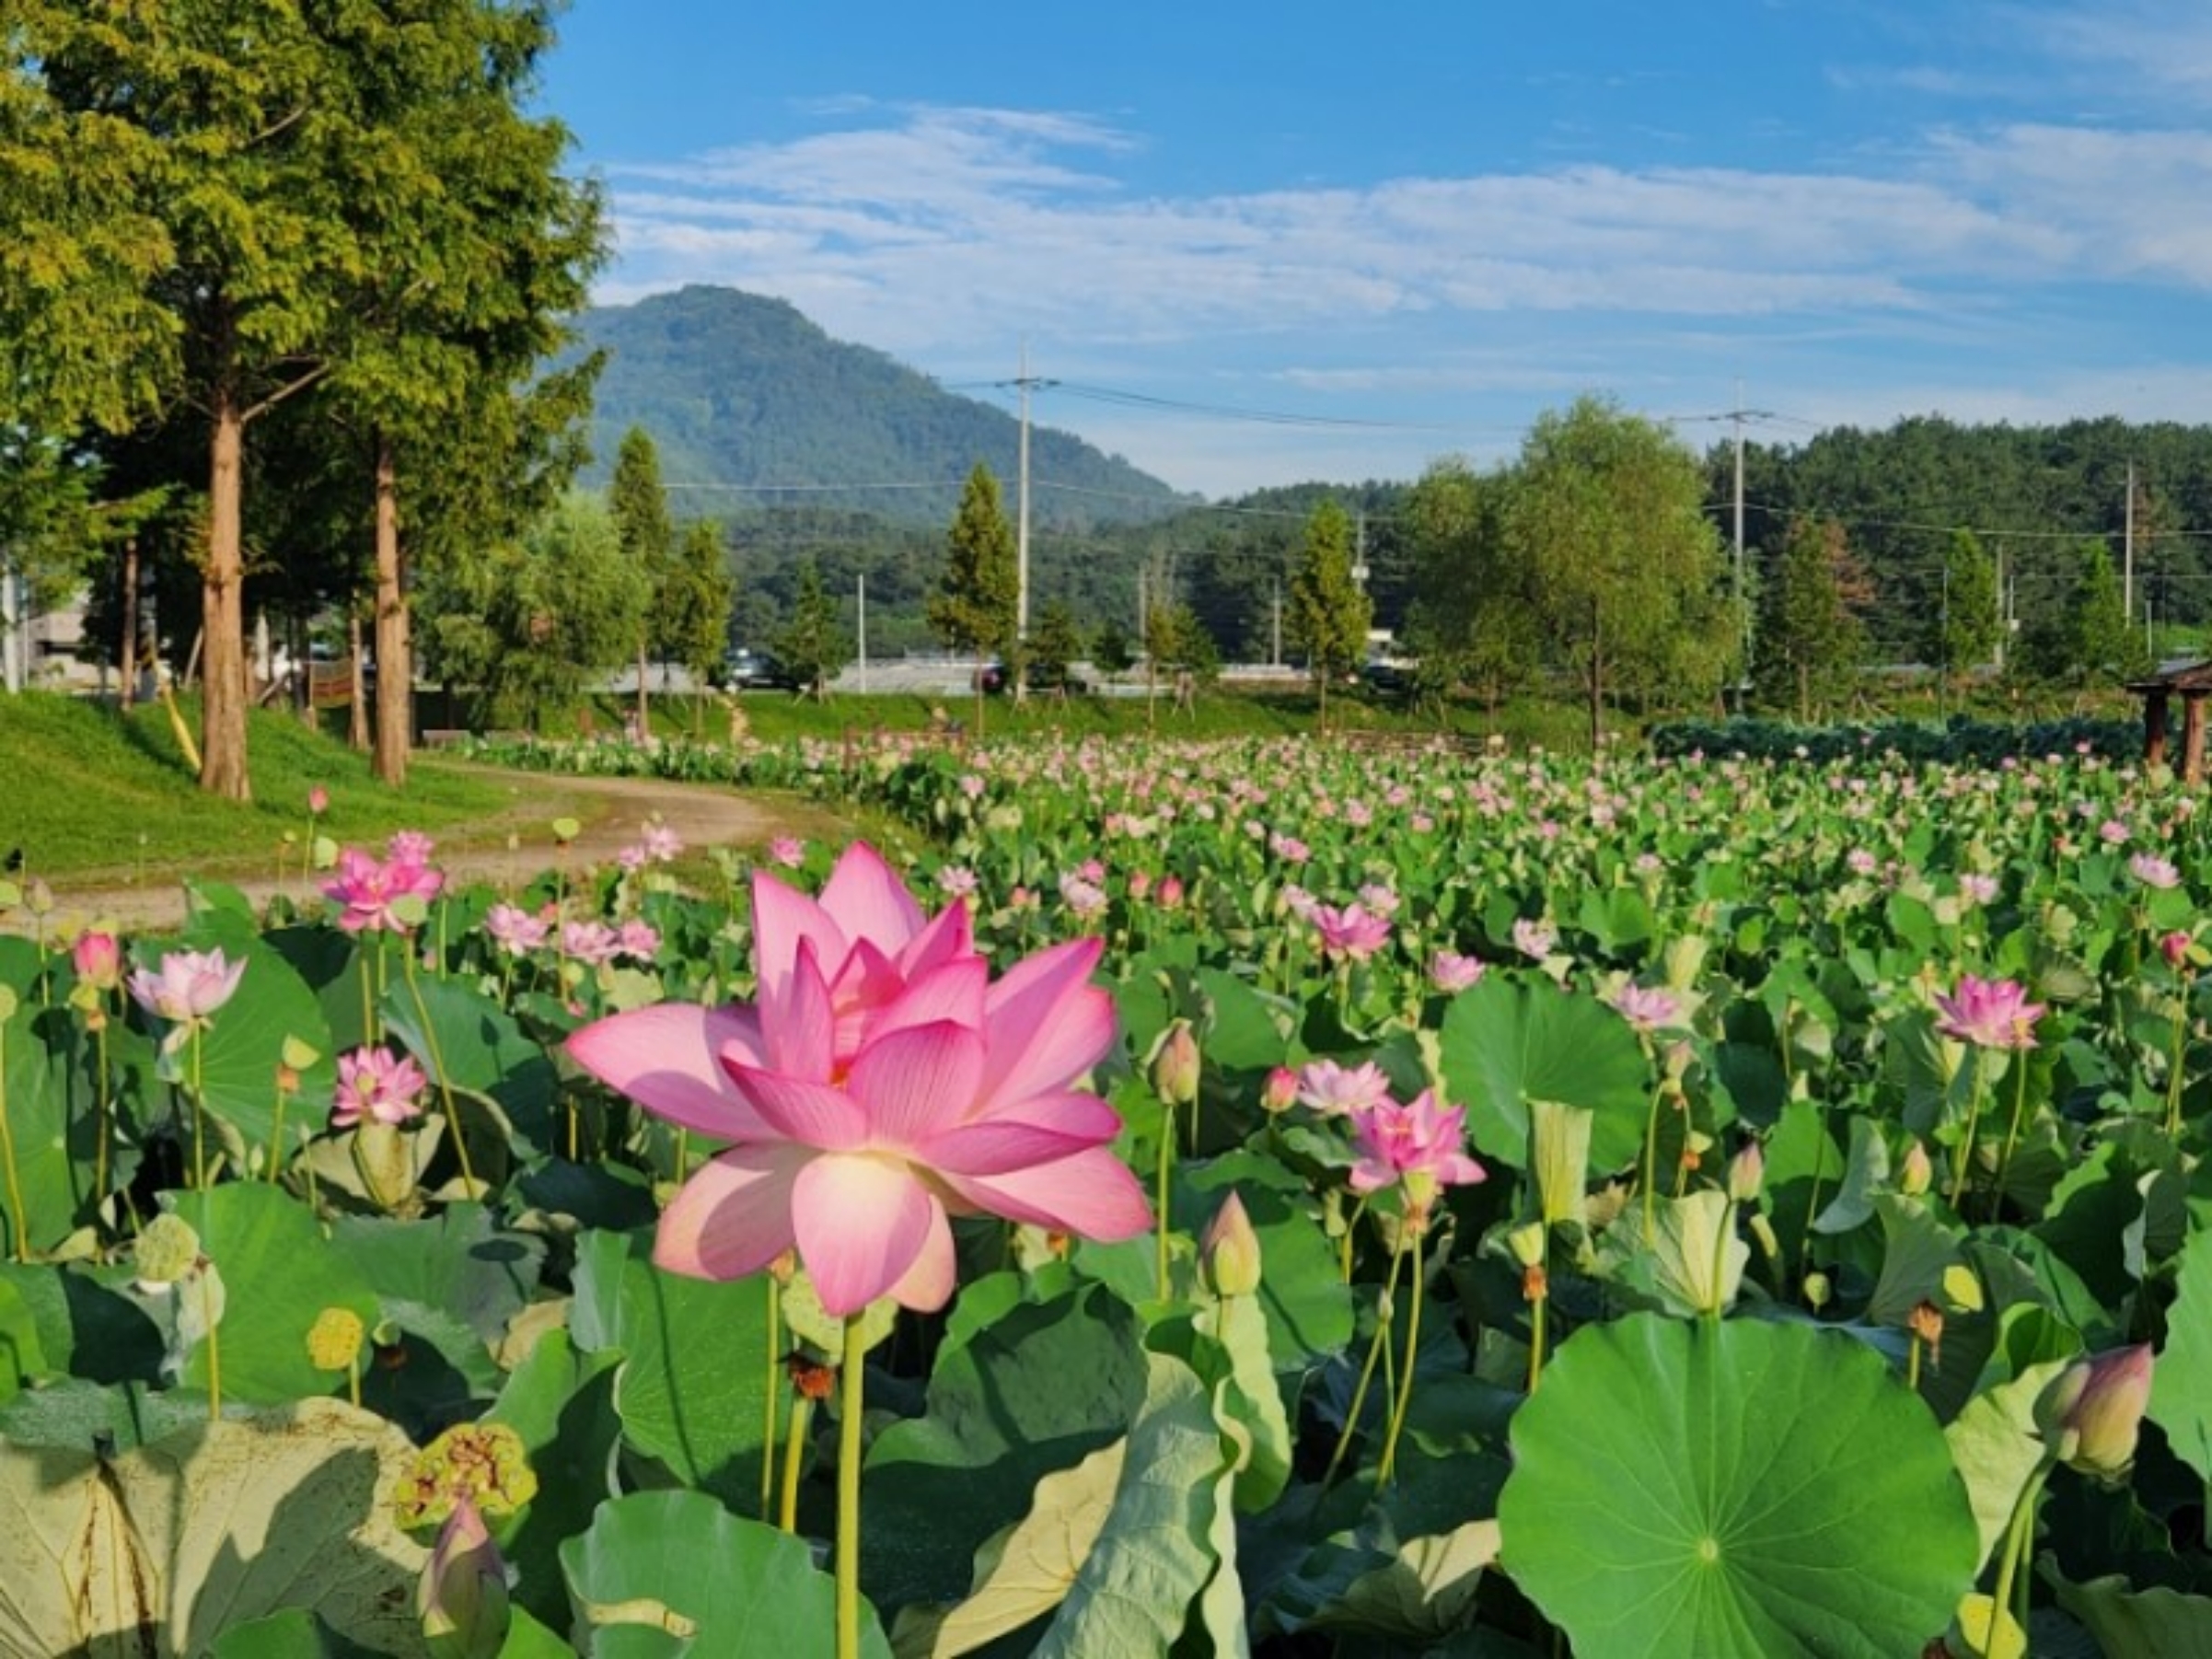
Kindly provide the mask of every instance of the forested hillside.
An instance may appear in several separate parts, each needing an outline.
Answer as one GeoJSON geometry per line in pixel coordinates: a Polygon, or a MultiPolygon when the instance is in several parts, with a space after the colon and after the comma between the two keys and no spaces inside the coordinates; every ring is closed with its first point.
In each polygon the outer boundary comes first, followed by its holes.
{"type": "MultiPolygon", "coordinates": [[[[835,340],[786,302],[726,288],[693,286],[622,307],[593,309],[581,319],[583,339],[607,354],[590,427],[595,463],[585,481],[604,482],[623,434],[634,424],[654,437],[677,510],[689,515],[730,516],[741,509],[784,506],[863,510],[897,524],[941,523],[951,514],[968,470],[979,459],[1011,485],[1017,470],[1019,422],[1006,408],[943,390],[934,380],[873,349],[835,340]]],[[[1066,433],[1032,425],[1033,524],[1071,529],[1158,516],[1184,501],[1165,483],[1066,433]]]]}

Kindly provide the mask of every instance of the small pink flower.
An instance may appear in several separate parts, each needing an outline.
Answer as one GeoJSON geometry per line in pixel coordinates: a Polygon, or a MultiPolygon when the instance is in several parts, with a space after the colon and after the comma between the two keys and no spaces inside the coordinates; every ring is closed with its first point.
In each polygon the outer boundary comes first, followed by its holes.
{"type": "Polygon", "coordinates": [[[2170,969],[2178,970],[2188,961],[2190,949],[2195,941],[2188,931],[2175,930],[2163,934],[2159,942],[2161,956],[2170,969]]]}
{"type": "Polygon", "coordinates": [[[387,855],[393,863],[420,866],[428,863],[434,850],[434,842],[431,837],[422,831],[404,830],[393,834],[387,845],[387,855]]]}
{"type": "Polygon", "coordinates": [[[1969,872],[1961,875],[1958,879],[1960,894],[1967,902],[1976,905],[1986,905],[1996,898],[1999,888],[1997,878],[1986,874],[1969,872]]]}
{"type": "Polygon", "coordinates": [[[1422,1221],[1441,1187],[1481,1182],[1488,1173],[1462,1150],[1465,1137],[1465,1108],[1440,1108],[1430,1090],[1425,1090],[1411,1102],[1402,1105],[1387,1099],[1352,1113],[1358,1159],[1347,1179],[1353,1191],[1363,1195],[1395,1185],[1404,1189],[1411,1221],[1422,1221]]]}
{"type": "Polygon", "coordinates": [[[622,922],[617,933],[618,954],[627,956],[638,962],[650,964],[660,949],[661,937],[657,930],[642,920],[633,918],[622,922]]]}
{"type": "Polygon", "coordinates": [[[1454,994],[1477,983],[1487,970],[1486,963],[1472,955],[1464,955],[1446,949],[1440,949],[1431,956],[1428,969],[1428,978],[1432,988],[1444,994],[1454,994]]]}
{"type": "Polygon", "coordinates": [[[1640,1032],[1651,1032],[1674,1025],[1679,1014],[1679,1002],[1673,994],[1662,989],[1643,987],[1631,982],[1623,984],[1609,1000],[1610,1005],[1640,1032]]]}
{"type": "Polygon", "coordinates": [[[1324,1058],[1310,1062],[1297,1073],[1297,1099],[1325,1116],[1338,1116],[1369,1108],[1388,1098],[1391,1082],[1379,1065],[1371,1061],[1350,1069],[1331,1059],[1324,1058]]]}
{"type": "Polygon", "coordinates": [[[778,836],[769,843],[768,853],[770,862],[786,868],[797,868],[805,863],[805,844],[797,839],[788,836],[778,836]]]}
{"type": "Polygon", "coordinates": [[[2107,819],[2100,824],[2098,833],[2101,840],[2108,845],[2123,845],[2129,838],[2129,830],[2125,823],[2117,819],[2107,819]]]}
{"type": "Polygon", "coordinates": [[[484,920],[485,932],[509,955],[521,956],[544,945],[550,934],[550,923],[546,919],[529,914],[512,905],[501,903],[492,907],[484,920]]]}
{"type": "Polygon", "coordinates": [[[1173,911],[1181,908],[1185,896],[1185,885],[1178,876],[1170,873],[1161,880],[1157,891],[1156,901],[1160,909],[1173,911]]]}
{"type": "Polygon", "coordinates": [[[311,787],[307,795],[307,803],[311,815],[318,817],[328,811],[329,798],[328,790],[323,786],[318,784],[311,787]]]}
{"type": "Polygon", "coordinates": [[[1278,1065],[1270,1070],[1262,1090],[1261,1101],[1262,1108],[1272,1115],[1287,1111],[1299,1098],[1300,1086],[1298,1073],[1286,1066],[1278,1065]]]}
{"type": "Polygon", "coordinates": [[[1942,1036],[1978,1047],[1999,1050],[2025,1050],[2034,1047],[2033,1024],[2046,1010],[2046,1005],[2027,1002],[2024,986],[2014,980],[1986,980],[1971,974],[1963,975],[1953,996],[1936,995],[1934,1000],[1940,1015],[1936,1027],[1942,1036]]]}
{"type": "Polygon", "coordinates": [[[122,951],[119,940],[111,934],[89,930],[78,935],[72,947],[72,963],[79,981],[103,992],[115,989],[122,981],[122,951]]]}
{"type": "Polygon", "coordinates": [[[977,891],[979,882],[976,873],[970,868],[958,865],[945,865],[938,871],[936,880],[940,889],[950,897],[964,898],[977,891]]]}
{"type": "Polygon", "coordinates": [[[684,851],[684,842],[676,831],[664,823],[656,820],[646,823],[642,830],[641,843],[650,863],[666,864],[673,862],[684,851]]]}
{"type": "Polygon", "coordinates": [[[1316,904],[1310,919],[1319,934],[1324,950],[1331,956],[1357,961],[1366,961],[1390,942],[1393,929],[1387,917],[1373,914],[1356,902],[1342,908],[1316,904]]]}
{"type": "Polygon", "coordinates": [[[2178,886],[2181,878],[2179,869],[2172,862],[2148,853],[2137,853],[2131,856],[2128,864],[2131,875],[2145,886],[2156,889],[2170,889],[2178,886]]]}
{"type": "Polygon", "coordinates": [[[1513,922],[1511,932],[1512,943],[1523,954],[1540,962],[1549,955],[1556,941],[1555,931],[1537,921],[1528,918],[1520,918],[1513,922]]]}
{"type": "Polygon", "coordinates": [[[352,1129],[365,1120],[396,1127],[422,1115],[421,1098],[429,1081],[411,1057],[397,1056],[382,1047],[365,1047],[339,1056],[337,1090],[330,1126],[334,1130],[352,1129]]]}
{"type": "Polygon", "coordinates": [[[631,844],[620,848],[616,854],[616,861],[619,868],[627,874],[633,874],[644,868],[648,861],[648,855],[643,844],[631,844]]]}
{"type": "Polygon", "coordinates": [[[1075,872],[1068,872],[1060,878],[1059,888],[1062,901],[1072,914],[1083,921],[1100,915],[1106,908],[1107,897],[1102,888],[1075,872]]]}
{"type": "MultiPolygon", "coordinates": [[[[415,923],[403,919],[396,907],[411,899],[426,903],[443,888],[444,875],[414,860],[396,855],[382,863],[360,849],[349,848],[340,852],[335,878],[323,886],[323,893],[342,907],[337,922],[342,930],[353,934],[373,931],[409,932],[415,923]]],[[[395,835],[392,841],[398,846],[402,837],[395,835]]],[[[429,845],[424,838],[416,838],[424,846],[429,845]]]]}
{"type": "Polygon", "coordinates": [[[236,992],[247,965],[243,959],[231,964],[219,947],[204,953],[174,949],[163,957],[157,969],[138,969],[128,979],[129,992],[141,1007],[177,1025],[180,1033],[204,1025],[236,992]]]}
{"type": "Polygon", "coordinates": [[[603,965],[610,962],[623,948],[620,936],[616,930],[597,920],[567,922],[561,929],[561,950],[562,955],[590,966],[603,965]]]}

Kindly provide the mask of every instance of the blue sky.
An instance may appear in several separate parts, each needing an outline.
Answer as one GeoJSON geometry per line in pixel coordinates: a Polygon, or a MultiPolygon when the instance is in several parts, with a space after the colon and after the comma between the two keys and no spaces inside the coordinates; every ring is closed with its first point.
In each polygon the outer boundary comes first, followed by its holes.
{"type": "Polygon", "coordinates": [[[2200,0],[1565,0],[1509,6],[1478,0],[1004,6],[956,0],[730,6],[714,0],[573,0],[542,91],[610,196],[620,250],[596,292],[608,304],[695,282],[784,296],[836,336],[882,349],[957,389],[1008,401],[1025,339],[1040,421],[1076,432],[1183,488],[1217,495],[1305,479],[1413,478],[1435,457],[1510,458],[1534,416],[1594,390],[1710,444],[1737,408],[1767,442],[1937,411],[1961,421],[2212,420],[2212,7],[2200,0]]]}

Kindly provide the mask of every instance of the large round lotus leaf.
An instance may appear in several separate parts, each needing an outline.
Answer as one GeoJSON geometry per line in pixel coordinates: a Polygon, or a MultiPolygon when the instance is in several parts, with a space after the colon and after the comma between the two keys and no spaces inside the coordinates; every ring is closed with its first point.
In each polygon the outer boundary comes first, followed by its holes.
{"type": "Polygon", "coordinates": [[[1547,982],[1515,982],[1493,974],[1451,1002],[1441,1030],[1442,1066],[1449,1097],[1465,1103],[1476,1155],[1522,1169],[1528,1162],[1528,1102],[1539,1098],[1593,1111],[1591,1166],[1603,1172],[1634,1162],[1643,1146],[1650,1100],[1647,1061],[1630,1027],[1619,1015],[1590,996],[1569,993],[1547,982]]]}
{"type": "Polygon", "coordinates": [[[1820,1653],[1827,1659],[1894,1659],[1940,1634],[1972,1580],[1979,1551],[1975,1523],[1939,1426],[1874,1352],[1848,1338],[1801,1326],[1753,1322],[1679,1322],[1642,1314],[1580,1331],[1565,1344],[1511,1427],[1514,1471],[1501,1494],[1502,1566],[1582,1652],[1616,1659],[1766,1659],[1780,1653],[1820,1653]]]}

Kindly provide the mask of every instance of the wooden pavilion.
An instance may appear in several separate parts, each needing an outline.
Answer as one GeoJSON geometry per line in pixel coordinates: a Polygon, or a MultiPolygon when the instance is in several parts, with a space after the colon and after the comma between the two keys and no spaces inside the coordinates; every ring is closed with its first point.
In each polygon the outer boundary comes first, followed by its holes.
{"type": "Polygon", "coordinates": [[[2183,782],[2200,784],[2206,778],[2206,700],[2212,697],[2212,661],[2202,661],[2163,669],[2143,679],[2127,682],[2125,689],[2144,700],[2145,762],[2147,766],[2170,765],[2170,716],[2172,699],[2182,700],[2182,755],[2179,770],[2183,782]]]}

